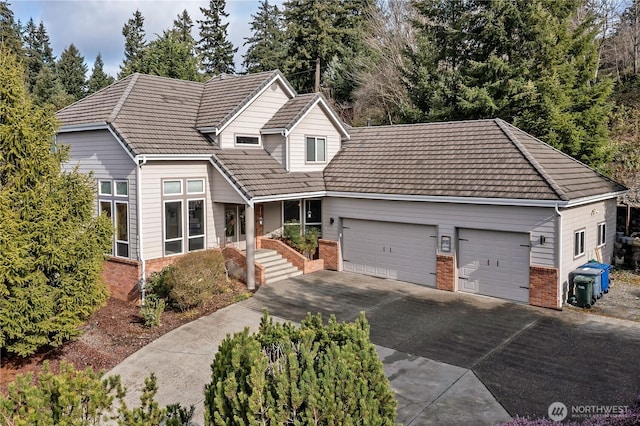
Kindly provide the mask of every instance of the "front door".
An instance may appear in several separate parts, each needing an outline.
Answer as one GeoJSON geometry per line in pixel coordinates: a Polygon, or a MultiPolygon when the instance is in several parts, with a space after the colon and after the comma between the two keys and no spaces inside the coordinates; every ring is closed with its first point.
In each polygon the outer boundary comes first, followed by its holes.
{"type": "Polygon", "coordinates": [[[243,248],[244,243],[246,239],[245,230],[245,205],[225,204],[225,243],[239,246],[239,248],[243,248]]]}

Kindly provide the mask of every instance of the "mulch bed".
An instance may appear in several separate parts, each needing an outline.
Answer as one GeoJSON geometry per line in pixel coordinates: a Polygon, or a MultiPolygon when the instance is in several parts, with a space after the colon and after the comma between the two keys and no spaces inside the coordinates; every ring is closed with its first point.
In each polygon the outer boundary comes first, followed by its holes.
{"type": "Polygon", "coordinates": [[[107,371],[144,346],[166,333],[182,325],[232,304],[245,297],[248,293],[245,285],[240,282],[230,283],[230,290],[215,297],[204,306],[184,312],[167,311],[162,314],[161,325],[151,329],[144,325],[140,312],[140,308],[134,304],[112,298],[82,327],[83,333],[76,341],[67,343],[60,347],[46,350],[26,358],[3,354],[0,365],[0,392],[6,393],[8,384],[14,380],[17,375],[31,372],[36,373],[41,370],[44,361],[48,361],[52,371],[57,372],[61,361],[72,363],[76,369],[91,368],[95,371],[107,371]]]}

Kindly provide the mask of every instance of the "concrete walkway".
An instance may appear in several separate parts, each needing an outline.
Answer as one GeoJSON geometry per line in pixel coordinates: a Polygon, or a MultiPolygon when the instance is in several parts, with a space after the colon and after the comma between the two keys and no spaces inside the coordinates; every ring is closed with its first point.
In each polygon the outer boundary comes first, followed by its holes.
{"type": "MultiPolygon", "coordinates": [[[[157,399],[161,405],[179,402],[184,406],[194,405],[196,409],[194,419],[200,425],[204,424],[204,387],[211,381],[210,368],[218,346],[227,335],[242,331],[246,326],[254,331],[258,328],[262,315],[261,311],[248,307],[246,301],[220,310],[183,326],[161,337],[132,355],[106,374],[111,375],[120,375],[123,383],[128,389],[127,404],[131,407],[139,404],[139,399],[145,378],[155,372],[159,389],[157,399]]],[[[397,421],[407,425],[452,424],[493,424],[509,420],[510,416],[472,372],[467,369],[411,355],[377,345],[377,350],[392,388],[396,393],[398,404],[397,421]]],[[[285,321],[277,316],[273,316],[275,321],[285,321]]]]}

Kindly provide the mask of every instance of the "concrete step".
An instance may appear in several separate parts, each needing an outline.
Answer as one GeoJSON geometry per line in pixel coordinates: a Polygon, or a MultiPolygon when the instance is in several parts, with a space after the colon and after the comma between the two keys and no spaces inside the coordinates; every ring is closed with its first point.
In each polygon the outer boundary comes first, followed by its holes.
{"type": "Polygon", "coordinates": [[[267,284],[272,284],[278,281],[302,275],[302,271],[301,271],[294,267],[295,271],[284,273],[280,273],[276,275],[272,276],[265,276],[267,284]]]}
{"type": "Polygon", "coordinates": [[[265,268],[265,279],[267,284],[272,283],[289,278],[302,275],[302,271],[294,266],[284,258],[275,250],[261,249],[256,251],[254,256],[255,260],[265,268]]]}
{"type": "Polygon", "coordinates": [[[265,273],[267,272],[278,271],[285,269],[292,268],[297,269],[290,263],[285,259],[279,259],[279,260],[271,262],[267,264],[263,263],[261,263],[265,268],[265,273]]]}
{"type": "Polygon", "coordinates": [[[274,250],[260,249],[255,252],[254,257],[255,260],[258,261],[271,258],[280,258],[281,256],[274,250]]]}

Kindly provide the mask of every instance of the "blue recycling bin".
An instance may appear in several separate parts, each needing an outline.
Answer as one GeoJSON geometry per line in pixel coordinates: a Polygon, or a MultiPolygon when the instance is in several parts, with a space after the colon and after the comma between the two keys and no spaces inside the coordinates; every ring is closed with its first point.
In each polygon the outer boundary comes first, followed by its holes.
{"type": "Polygon", "coordinates": [[[612,265],[601,263],[593,260],[582,266],[585,267],[600,269],[603,271],[602,275],[601,284],[601,289],[604,294],[608,293],[610,285],[610,270],[614,268],[612,265]]]}
{"type": "Polygon", "coordinates": [[[577,274],[584,276],[590,276],[594,278],[594,282],[592,287],[593,291],[593,301],[594,303],[603,296],[602,289],[602,279],[603,271],[604,270],[584,265],[573,271],[577,274]]]}

